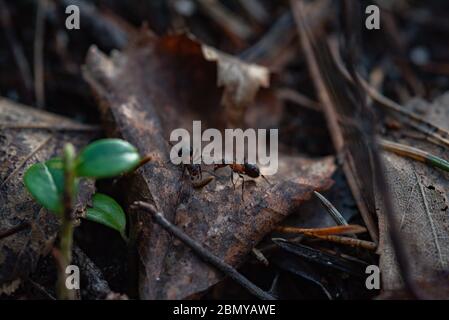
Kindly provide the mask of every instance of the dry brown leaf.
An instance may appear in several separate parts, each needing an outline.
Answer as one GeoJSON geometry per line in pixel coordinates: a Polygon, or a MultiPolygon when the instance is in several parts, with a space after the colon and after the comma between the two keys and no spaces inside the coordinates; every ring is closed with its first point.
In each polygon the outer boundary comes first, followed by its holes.
{"type": "MultiPolygon", "coordinates": [[[[449,217],[448,213],[449,179],[448,173],[425,164],[389,153],[384,153],[385,165],[392,195],[397,207],[396,212],[401,214],[397,219],[407,252],[409,262],[414,280],[420,283],[442,280],[442,286],[445,283],[449,269],[449,217]]],[[[398,271],[387,232],[387,225],[382,214],[379,214],[380,238],[379,254],[381,254],[380,263],[382,274],[383,289],[389,291],[402,289],[403,283],[398,271]]],[[[449,130],[449,119],[447,115],[447,106],[449,102],[449,93],[430,104],[419,100],[411,102],[410,107],[418,105],[428,113],[423,117],[432,123],[438,124],[449,130]]],[[[427,142],[403,137],[398,141],[404,144],[411,145],[439,156],[445,159],[449,159],[449,153],[443,149],[427,142]]],[[[442,299],[447,292],[436,286],[430,293],[442,299]]]]}
{"type": "MultiPolygon", "coordinates": [[[[112,135],[122,137],[136,145],[142,154],[150,154],[155,160],[140,168],[130,180],[121,182],[126,186],[127,204],[137,200],[144,200],[153,204],[188,234],[230,264],[238,266],[257,243],[291,212],[311,196],[313,191],[328,188],[331,183],[330,177],[335,169],[333,157],[312,160],[295,156],[288,157],[281,154],[279,172],[270,178],[271,186],[261,179],[253,181],[247,179],[242,202],[240,185],[233,189],[229,178],[230,174],[228,167],[216,172],[221,175],[202,189],[194,189],[188,179],[180,180],[182,169],[169,163],[169,138],[171,130],[178,128],[190,129],[194,120],[200,120],[208,127],[224,128],[223,110],[220,106],[222,93],[218,86],[217,63],[205,60],[201,44],[185,36],[169,36],[158,38],[144,33],[138,42],[123,53],[116,53],[110,59],[94,48],[90,50],[84,70],[84,75],[98,97],[106,129],[112,135]]],[[[147,212],[132,212],[133,228],[140,263],[139,274],[139,294],[142,299],[177,299],[191,297],[206,290],[222,278],[216,270],[204,263],[180,242],[173,239],[158,226],[153,224],[147,212]]]]}
{"type": "Polygon", "coordinates": [[[224,87],[224,90],[221,103],[225,108],[225,113],[227,117],[229,127],[242,127],[244,123],[244,116],[247,109],[253,102],[260,87],[265,88],[269,87],[270,77],[269,71],[264,67],[252,64],[248,64],[208,46],[202,45],[202,51],[204,56],[207,61],[216,61],[218,68],[217,83],[218,87],[224,87]]]}
{"type": "MultiPolygon", "coordinates": [[[[93,136],[92,132],[78,132],[86,127],[65,118],[20,105],[0,97],[0,231],[4,232],[24,222],[30,223],[31,227],[0,240],[0,292],[10,293],[19,286],[20,280],[28,276],[35,268],[39,258],[49,252],[56,235],[58,223],[54,214],[50,213],[34,201],[26,190],[22,180],[25,170],[34,163],[44,161],[61,153],[63,145],[67,142],[71,142],[78,147],[85,145],[93,136]],[[40,129],[26,128],[40,126],[48,129],[40,129]],[[52,133],[49,128],[60,128],[52,133]],[[72,128],[68,131],[61,131],[61,128],[72,128]]],[[[93,192],[93,183],[85,183],[76,209],[81,209],[85,199],[93,192]]]]}

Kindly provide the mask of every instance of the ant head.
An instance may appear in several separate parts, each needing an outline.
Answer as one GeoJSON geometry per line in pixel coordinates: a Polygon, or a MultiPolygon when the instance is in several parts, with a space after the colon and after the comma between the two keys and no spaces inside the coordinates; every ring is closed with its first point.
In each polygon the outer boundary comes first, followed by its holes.
{"type": "Polygon", "coordinates": [[[260,176],[260,171],[257,165],[253,164],[246,163],[244,164],[245,174],[249,176],[249,177],[256,178],[260,176]]]}

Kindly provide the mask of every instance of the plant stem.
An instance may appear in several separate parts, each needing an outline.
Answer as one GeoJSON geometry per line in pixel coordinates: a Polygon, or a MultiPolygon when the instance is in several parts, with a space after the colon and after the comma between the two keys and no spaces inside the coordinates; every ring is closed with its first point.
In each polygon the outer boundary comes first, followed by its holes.
{"type": "Polygon", "coordinates": [[[72,254],[73,230],[73,219],[72,215],[73,207],[74,183],[75,182],[74,165],[75,152],[72,144],[67,144],[64,149],[64,210],[59,234],[60,242],[59,247],[61,256],[60,267],[58,278],[57,288],[58,298],[62,300],[73,300],[75,297],[75,291],[71,290],[66,287],[66,275],[65,271],[67,267],[71,262],[72,254]]]}

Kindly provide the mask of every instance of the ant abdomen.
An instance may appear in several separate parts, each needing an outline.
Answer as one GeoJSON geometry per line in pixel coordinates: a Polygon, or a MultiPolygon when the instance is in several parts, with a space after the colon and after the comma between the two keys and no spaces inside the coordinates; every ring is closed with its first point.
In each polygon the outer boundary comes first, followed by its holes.
{"type": "Polygon", "coordinates": [[[245,173],[248,176],[252,178],[256,178],[260,176],[260,171],[258,167],[254,164],[245,163],[244,165],[245,173]]]}

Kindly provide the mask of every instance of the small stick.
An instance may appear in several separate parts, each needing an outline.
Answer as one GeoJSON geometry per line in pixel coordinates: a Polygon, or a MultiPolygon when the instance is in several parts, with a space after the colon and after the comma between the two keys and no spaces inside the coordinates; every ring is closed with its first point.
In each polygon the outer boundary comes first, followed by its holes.
{"type": "Polygon", "coordinates": [[[44,287],[32,280],[33,279],[28,278],[27,281],[37,290],[41,293],[47,298],[50,300],[56,300],[56,298],[47,291],[44,287]]]}
{"type": "Polygon", "coordinates": [[[0,234],[0,239],[3,239],[15,234],[30,227],[30,224],[27,222],[23,222],[5,231],[1,231],[0,234]]]}
{"type": "Polygon", "coordinates": [[[322,112],[322,107],[320,103],[315,101],[303,94],[299,92],[292,89],[286,88],[281,88],[276,92],[278,98],[294,103],[307,108],[308,109],[319,112],[322,112]]]}
{"type": "Polygon", "coordinates": [[[390,151],[401,156],[407,157],[427,164],[441,169],[445,171],[449,172],[449,161],[446,160],[439,157],[417,148],[394,142],[383,139],[379,140],[379,145],[386,150],[390,151]]]}
{"type": "Polygon", "coordinates": [[[344,226],[337,226],[321,228],[302,228],[283,226],[276,227],[275,230],[279,232],[286,233],[301,234],[321,236],[340,234],[350,234],[363,233],[367,231],[366,228],[358,225],[346,225],[344,226]]]}
{"type": "Polygon", "coordinates": [[[253,33],[251,27],[240,17],[235,15],[226,7],[220,2],[216,0],[198,0],[198,2],[205,14],[206,14],[215,22],[234,40],[238,42],[242,42],[250,37],[253,33]]]}
{"type": "Polygon", "coordinates": [[[268,64],[272,66],[273,61],[278,59],[271,59],[275,56],[279,57],[280,53],[286,50],[290,45],[296,34],[294,27],[294,23],[292,15],[290,11],[287,11],[278,18],[264,35],[253,45],[239,54],[239,58],[248,62],[264,65],[268,64]]]}
{"type": "Polygon", "coordinates": [[[51,134],[47,139],[46,139],[39,145],[26,156],[16,167],[0,184],[0,188],[4,185],[13,177],[17,174],[18,174],[19,170],[26,164],[28,160],[32,157],[48,143],[52,138],[51,134]]]}
{"type": "Polygon", "coordinates": [[[347,222],[340,212],[334,207],[330,201],[326,199],[323,195],[316,191],[314,191],[315,196],[319,199],[321,203],[326,209],[337,224],[343,226],[348,224],[347,222]]]}
{"type": "Polygon", "coordinates": [[[347,237],[342,236],[330,235],[319,235],[311,233],[305,233],[306,236],[328,241],[345,245],[362,248],[369,250],[374,251],[376,250],[377,246],[374,242],[347,237]]]}
{"type": "Polygon", "coordinates": [[[64,125],[60,126],[57,125],[55,126],[48,124],[12,124],[8,123],[0,122],[0,129],[22,130],[23,129],[39,129],[53,131],[78,131],[83,132],[100,131],[101,129],[100,127],[92,125],[82,125],[84,124],[69,126],[64,125]]]}
{"type": "Polygon", "coordinates": [[[191,238],[180,229],[167,220],[162,213],[157,211],[153,205],[140,201],[136,201],[134,206],[145,210],[152,214],[153,220],[168,232],[176,237],[189,247],[202,259],[206,262],[211,264],[235,281],[241,285],[255,296],[263,300],[277,300],[273,296],[263,290],[251,282],[231,266],[220,259],[191,238]]]}

